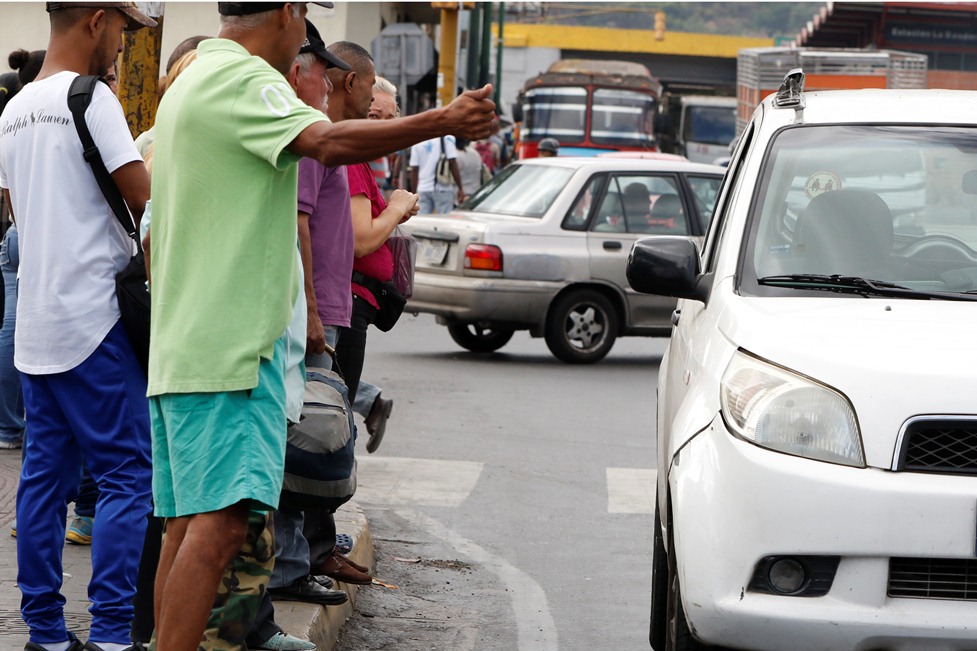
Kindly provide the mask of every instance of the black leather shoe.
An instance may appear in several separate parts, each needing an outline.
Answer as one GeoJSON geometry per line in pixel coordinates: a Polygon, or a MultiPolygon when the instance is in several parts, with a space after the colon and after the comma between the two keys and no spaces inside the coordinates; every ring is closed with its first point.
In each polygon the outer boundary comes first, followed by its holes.
{"type": "Polygon", "coordinates": [[[383,398],[378,395],[375,400],[368,415],[365,420],[366,428],[369,434],[369,439],[366,446],[367,452],[372,453],[378,449],[382,441],[387,423],[392,411],[393,404],[393,400],[388,400],[383,398]]]}
{"type": "Polygon", "coordinates": [[[311,575],[312,580],[319,584],[325,588],[330,589],[334,589],[334,584],[333,580],[329,577],[325,575],[311,575]]]}
{"type": "MultiPolygon", "coordinates": [[[[68,649],[71,651],[76,648],[80,651],[104,651],[101,646],[98,645],[89,641],[83,646],[77,641],[76,646],[68,649]]],[[[126,648],[124,651],[140,651],[140,646],[133,644],[126,648]]]]}
{"type": "Polygon", "coordinates": [[[310,576],[306,576],[283,588],[268,589],[269,594],[275,599],[297,601],[330,605],[338,605],[344,603],[348,600],[347,592],[325,588],[310,576]]]}

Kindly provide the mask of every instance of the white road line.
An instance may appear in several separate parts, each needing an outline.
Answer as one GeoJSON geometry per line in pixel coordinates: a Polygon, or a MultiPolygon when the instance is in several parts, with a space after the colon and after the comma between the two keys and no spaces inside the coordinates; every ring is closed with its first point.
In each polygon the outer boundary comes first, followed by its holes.
{"type": "Polygon", "coordinates": [[[396,512],[402,517],[418,524],[422,528],[452,546],[455,550],[471,559],[495,574],[506,587],[511,597],[517,628],[517,647],[519,651],[557,651],[559,647],[555,624],[549,609],[547,597],[541,586],[526,573],[468,539],[463,537],[426,515],[413,510],[403,509],[396,512]]]}
{"type": "Polygon", "coordinates": [[[607,478],[608,512],[614,514],[653,514],[657,470],[653,469],[623,468],[606,468],[607,478]]]}
{"type": "Polygon", "coordinates": [[[478,462],[386,457],[362,457],[357,460],[357,486],[355,498],[358,502],[396,506],[438,506],[457,507],[468,497],[479,479],[484,464],[478,462]]]}

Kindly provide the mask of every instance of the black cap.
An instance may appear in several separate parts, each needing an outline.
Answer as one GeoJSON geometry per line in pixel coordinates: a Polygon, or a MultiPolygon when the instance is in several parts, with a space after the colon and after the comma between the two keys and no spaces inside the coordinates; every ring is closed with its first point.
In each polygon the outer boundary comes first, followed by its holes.
{"type": "Polygon", "coordinates": [[[129,20],[125,30],[134,31],[146,27],[157,27],[157,22],[139,9],[134,1],[121,2],[46,2],[46,9],[48,13],[63,9],[82,8],[116,8],[125,14],[129,20]]]}
{"type": "MultiPolygon", "coordinates": [[[[279,9],[283,7],[286,3],[282,2],[218,2],[218,8],[221,15],[233,16],[234,15],[246,15],[279,9]]],[[[312,2],[309,4],[314,4],[328,8],[334,8],[333,2],[312,2]]]]}
{"type": "Polygon", "coordinates": [[[543,138],[539,143],[538,148],[539,151],[546,151],[554,153],[557,153],[559,149],[559,143],[556,139],[551,137],[543,138]]]}
{"type": "Polygon", "coordinates": [[[349,64],[327,50],[325,45],[321,38],[317,29],[307,18],[306,20],[306,28],[307,34],[300,50],[300,54],[309,53],[315,54],[326,62],[327,68],[334,67],[347,71],[351,69],[349,64]]]}

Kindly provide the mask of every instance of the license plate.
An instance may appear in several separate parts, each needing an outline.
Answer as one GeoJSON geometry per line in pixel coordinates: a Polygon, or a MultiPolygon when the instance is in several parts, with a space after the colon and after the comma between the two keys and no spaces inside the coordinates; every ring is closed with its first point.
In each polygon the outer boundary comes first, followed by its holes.
{"type": "Polygon", "coordinates": [[[432,265],[443,265],[448,254],[449,242],[442,240],[437,240],[423,239],[419,238],[419,251],[421,259],[426,263],[432,265]]]}

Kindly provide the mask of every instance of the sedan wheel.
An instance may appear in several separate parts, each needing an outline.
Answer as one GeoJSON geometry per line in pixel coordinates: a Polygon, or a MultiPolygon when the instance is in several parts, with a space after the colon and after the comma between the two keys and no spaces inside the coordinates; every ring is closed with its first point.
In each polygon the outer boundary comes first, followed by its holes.
{"type": "Polygon", "coordinates": [[[583,364],[596,362],[605,357],[613,345],[617,335],[617,315],[611,302],[600,292],[585,289],[570,292],[560,298],[552,305],[547,322],[545,337],[546,342],[552,354],[563,362],[583,364]]]}
{"type": "Polygon", "coordinates": [[[494,327],[490,324],[481,324],[453,323],[447,326],[451,338],[460,346],[472,352],[481,353],[493,352],[502,348],[512,337],[515,332],[511,329],[494,327]]]}

